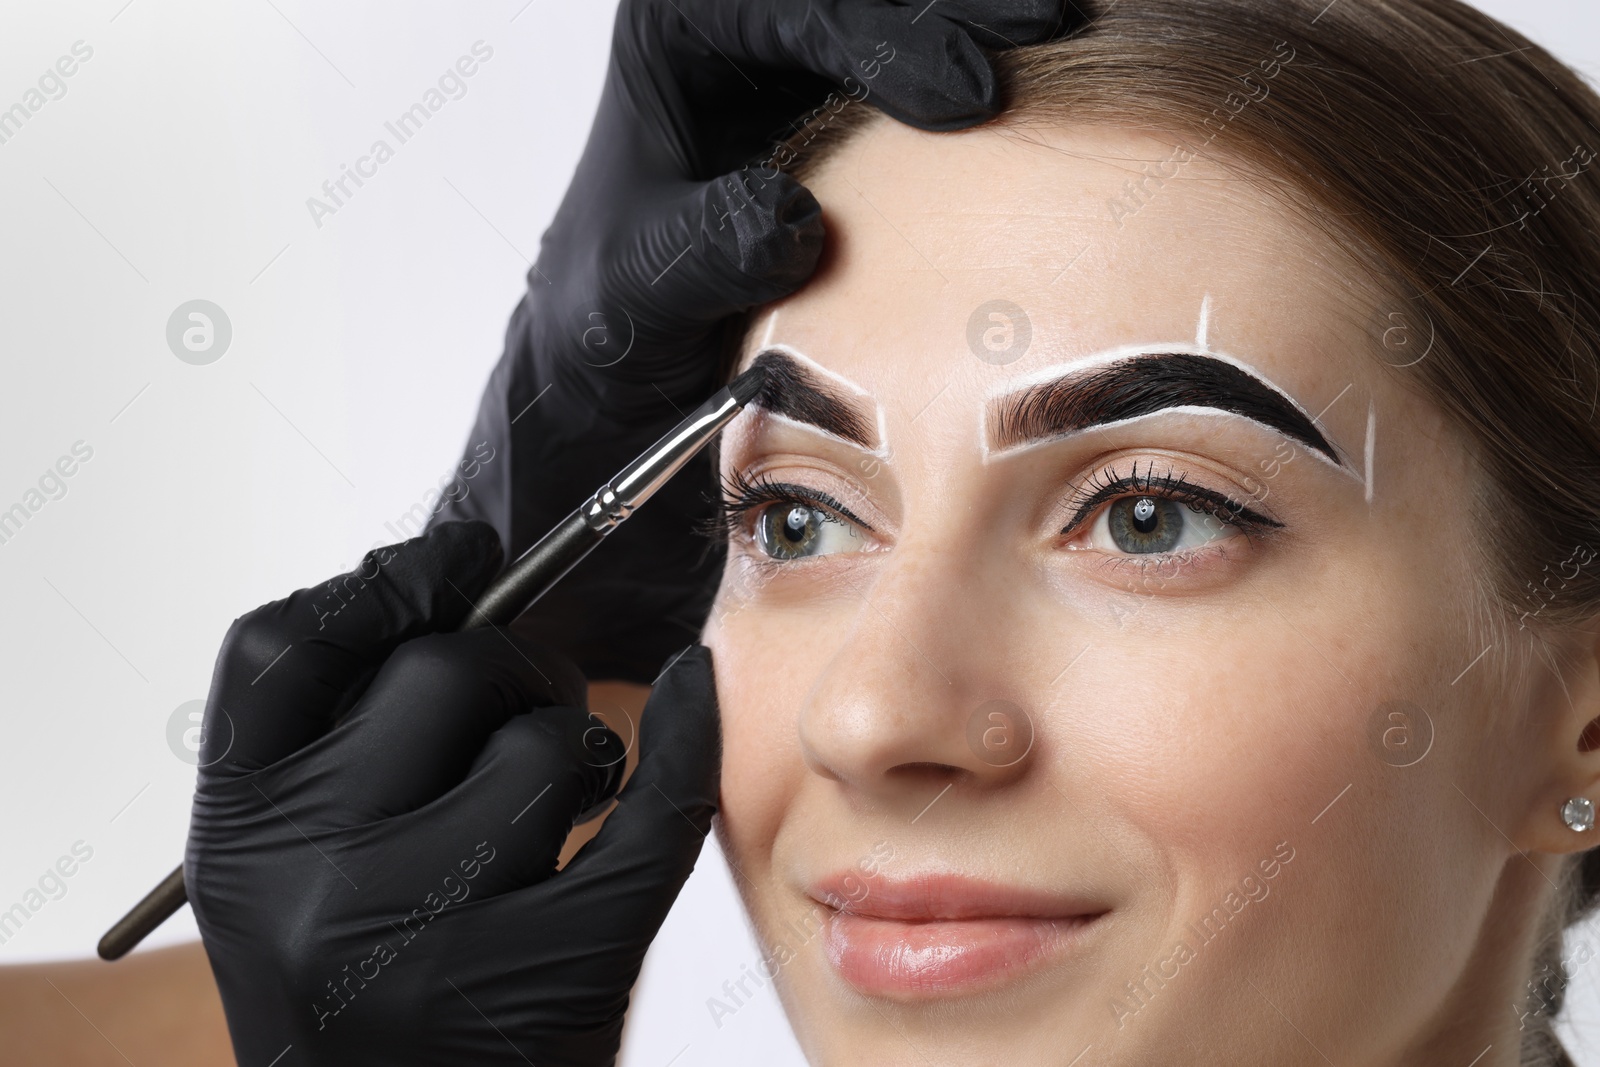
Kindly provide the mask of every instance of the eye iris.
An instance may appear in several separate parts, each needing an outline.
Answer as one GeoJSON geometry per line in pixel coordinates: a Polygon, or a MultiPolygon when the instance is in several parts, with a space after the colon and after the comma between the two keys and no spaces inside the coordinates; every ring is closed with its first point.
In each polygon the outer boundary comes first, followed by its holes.
{"type": "Polygon", "coordinates": [[[773,505],[760,513],[756,526],[757,537],[763,552],[774,559],[794,559],[813,554],[825,516],[815,508],[803,504],[795,503],[786,505],[773,505]]]}
{"type": "Polygon", "coordinates": [[[1112,539],[1119,549],[1131,553],[1158,553],[1171,551],[1180,541],[1185,525],[1184,508],[1178,502],[1164,498],[1144,496],[1135,498],[1124,498],[1113,503],[1108,514],[1108,528],[1112,539]]]}

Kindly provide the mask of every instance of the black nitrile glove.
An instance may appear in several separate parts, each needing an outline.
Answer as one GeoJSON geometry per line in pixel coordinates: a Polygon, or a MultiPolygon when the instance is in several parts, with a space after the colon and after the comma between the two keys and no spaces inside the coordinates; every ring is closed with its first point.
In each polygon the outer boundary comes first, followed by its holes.
{"type": "Polygon", "coordinates": [[[601,833],[558,873],[554,863],[578,813],[616,791],[625,753],[622,741],[585,713],[584,679],[571,662],[500,628],[453,633],[502,560],[494,529],[474,522],[442,524],[422,537],[370,553],[355,572],[252,611],[234,622],[220,652],[209,695],[185,868],[188,892],[219,987],[239,1063],[264,1065],[455,1064],[569,1067],[613,1064],[628,998],[648,946],[693,867],[717,805],[720,744],[710,657],[701,645],[684,649],[656,685],[641,732],[641,760],[601,833]]]}
{"type": "MultiPolygon", "coordinates": [[[[998,111],[996,82],[983,49],[1043,41],[1068,27],[1071,0],[622,0],[617,13],[610,66],[588,144],[507,330],[505,352],[488,385],[461,469],[440,519],[479,518],[493,523],[513,559],[711,392],[717,370],[748,310],[793,292],[812,274],[824,239],[819,204],[787,173],[775,143],[795,132],[789,121],[828,102],[827,115],[863,99],[895,118],[926,130],[949,130],[978,124],[998,111]]],[[[589,676],[647,682],[666,655],[699,633],[720,567],[719,550],[691,531],[711,514],[712,476],[709,455],[701,455],[516,625],[573,657],[589,676]]]]}

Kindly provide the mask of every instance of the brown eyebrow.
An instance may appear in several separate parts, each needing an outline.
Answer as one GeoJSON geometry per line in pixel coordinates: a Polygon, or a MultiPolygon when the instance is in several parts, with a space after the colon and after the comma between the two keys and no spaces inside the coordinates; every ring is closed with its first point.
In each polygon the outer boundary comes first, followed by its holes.
{"type": "Polygon", "coordinates": [[[806,423],[870,450],[878,446],[877,434],[863,409],[801,363],[781,351],[768,349],[759,353],[751,363],[751,368],[761,367],[766,373],[763,385],[752,402],[768,411],[806,423]]]}
{"type": "Polygon", "coordinates": [[[1227,361],[1193,353],[1157,352],[1124,359],[1083,375],[1063,377],[1031,386],[990,403],[991,447],[998,449],[1073,433],[1086,428],[1124,420],[1175,407],[1208,407],[1236,414],[1269,427],[1325,455],[1337,465],[1344,465],[1330,442],[1303,411],[1265,381],[1227,361]]]}

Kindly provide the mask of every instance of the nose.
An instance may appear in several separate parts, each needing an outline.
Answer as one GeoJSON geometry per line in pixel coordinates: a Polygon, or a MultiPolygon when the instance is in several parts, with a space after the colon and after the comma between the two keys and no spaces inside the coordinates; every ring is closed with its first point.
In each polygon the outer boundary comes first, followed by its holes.
{"type": "Polygon", "coordinates": [[[928,786],[997,789],[1018,782],[1035,762],[1034,714],[1024,682],[1032,672],[1017,660],[1027,652],[1027,642],[1017,640],[1003,576],[972,569],[953,571],[951,553],[903,542],[876,569],[870,582],[855,586],[854,625],[806,697],[798,717],[801,750],[811,772],[840,783],[855,799],[899,810],[928,801],[928,786]]]}

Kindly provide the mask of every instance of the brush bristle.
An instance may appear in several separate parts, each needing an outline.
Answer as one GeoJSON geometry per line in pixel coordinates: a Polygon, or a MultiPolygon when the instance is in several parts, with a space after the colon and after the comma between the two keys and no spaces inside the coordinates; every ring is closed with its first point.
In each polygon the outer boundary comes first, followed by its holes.
{"type": "Polygon", "coordinates": [[[733,397],[742,405],[748,404],[761,390],[766,381],[767,374],[766,367],[754,366],[730,382],[728,388],[733,397]]]}

